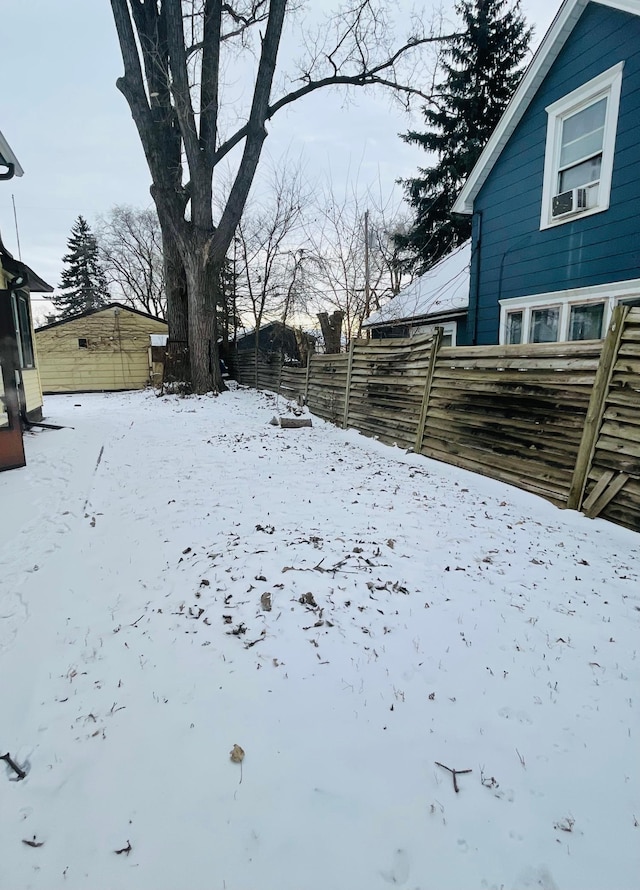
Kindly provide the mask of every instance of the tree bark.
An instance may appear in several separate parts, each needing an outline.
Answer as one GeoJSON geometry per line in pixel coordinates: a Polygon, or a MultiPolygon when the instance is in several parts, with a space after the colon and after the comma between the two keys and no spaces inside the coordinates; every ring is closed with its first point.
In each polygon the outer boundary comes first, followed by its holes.
{"type": "Polygon", "coordinates": [[[341,336],[344,313],[339,310],[335,310],[330,317],[326,312],[318,313],[318,319],[320,323],[325,345],[325,352],[329,354],[339,353],[341,350],[341,336]]]}

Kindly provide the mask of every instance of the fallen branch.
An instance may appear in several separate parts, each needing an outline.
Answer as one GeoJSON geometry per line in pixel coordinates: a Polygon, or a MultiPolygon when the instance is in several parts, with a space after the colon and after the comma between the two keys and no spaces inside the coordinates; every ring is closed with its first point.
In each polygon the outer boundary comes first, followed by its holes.
{"type": "Polygon", "coordinates": [[[334,573],[347,563],[347,557],[329,568],[324,568],[321,563],[324,562],[324,556],[317,565],[310,567],[305,567],[287,566],[283,567],[282,572],[295,571],[317,571],[321,573],[334,573]]]}
{"type": "Polygon", "coordinates": [[[17,775],[19,780],[23,780],[26,776],[26,772],[19,767],[11,757],[9,752],[4,755],[0,756],[0,760],[4,760],[10,768],[12,768],[17,775]]]}
{"type": "Polygon", "coordinates": [[[452,774],[453,780],[454,791],[458,794],[459,789],[456,778],[458,775],[471,773],[473,771],[471,769],[459,770],[453,769],[439,762],[435,762],[435,764],[444,769],[448,771],[452,774]]]}
{"type": "Polygon", "coordinates": [[[312,427],[312,422],[311,418],[290,418],[282,416],[279,419],[280,427],[284,429],[292,429],[308,427],[312,427]]]}

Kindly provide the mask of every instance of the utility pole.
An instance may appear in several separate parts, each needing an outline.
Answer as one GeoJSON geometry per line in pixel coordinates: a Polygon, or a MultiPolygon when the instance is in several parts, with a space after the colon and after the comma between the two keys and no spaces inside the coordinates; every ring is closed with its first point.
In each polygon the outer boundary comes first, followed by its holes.
{"type": "MultiPolygon", "coordinates": [[[[367,319],[370,312],[370,273],[369,250],[369,212],[367,208],[364,214],[364,226],[365,248],[364,254],[365,264],[365,302],[363,318],[367,319]]],[[[367,337],[369,336],[368,329],[367,330],[367,337]]]]}

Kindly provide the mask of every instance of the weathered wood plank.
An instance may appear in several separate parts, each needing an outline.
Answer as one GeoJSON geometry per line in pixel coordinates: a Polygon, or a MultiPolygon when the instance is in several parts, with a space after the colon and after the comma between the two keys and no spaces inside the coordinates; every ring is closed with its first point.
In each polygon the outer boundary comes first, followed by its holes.
{"type": "Polygon", "coordinates": [[[621,490],[627,482],[629,477],[625,473],[620,473],[609,484],[589,506],[589,508],[584,508],[585,515],[589,518],[596,518],[604,508],[621,490]]]}
{"type": "Polygon", "coordinates": [[[598,481],[585,499],[582,506],[584,512],[587,516],[591,507],[598,499],[607,487],[615,475],[615,471],[611,470],[607,470],[602,473],[598,481]]]}
{"type": "Polygon", "coordinates": [[[611,322],[603,348],[600,364],[595,379],[587,413],[584,430],[572,478],[567,504],[568,509],[580,509],[583,497],[589,467],[592,461],[614,367],[629,307],[619,306],[614,309],[611,322]]]}
{"type": "Polygon", "coordinates": [[[606,419],[606,413],[601,427],[600,434],[602,437],[620,439],[640,445],[640,416],[637,418],[636,423],[623,423],[606,419]]]}

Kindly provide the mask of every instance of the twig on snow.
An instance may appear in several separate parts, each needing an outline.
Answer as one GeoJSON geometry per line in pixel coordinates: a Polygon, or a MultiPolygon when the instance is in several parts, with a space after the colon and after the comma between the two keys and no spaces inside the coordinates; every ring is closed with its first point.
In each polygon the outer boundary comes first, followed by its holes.
{"type": "Polygon", "coordinates": [[[8,765],[8,766],[14,770],[18,777],[18,780],[23,780],[26,776],[26,772],[18,766],[11,757],[9,752],[4,755],[0,756],[0,760],[4,760],[8,765]]]}
{"type": "Polygon", "coordinates": [[[459,788],[457,784],[456,776],[463,774],[468,774],[473,771],[470,769],[461,770],[453,769],[439,762],[435,762],[435,764],[444,769],[448,771],[452,774],[454,790],[457,794],[459,792],[459,788]]]}
{"type": "Polygon", "coordinates": [[[32,840],[26,839],[22,839],[22,843],[30,847],[34,848],[38,848],[44,845],[44,841],[40,842],[36,840],[36,836],[34,835],[32,840]]]}

